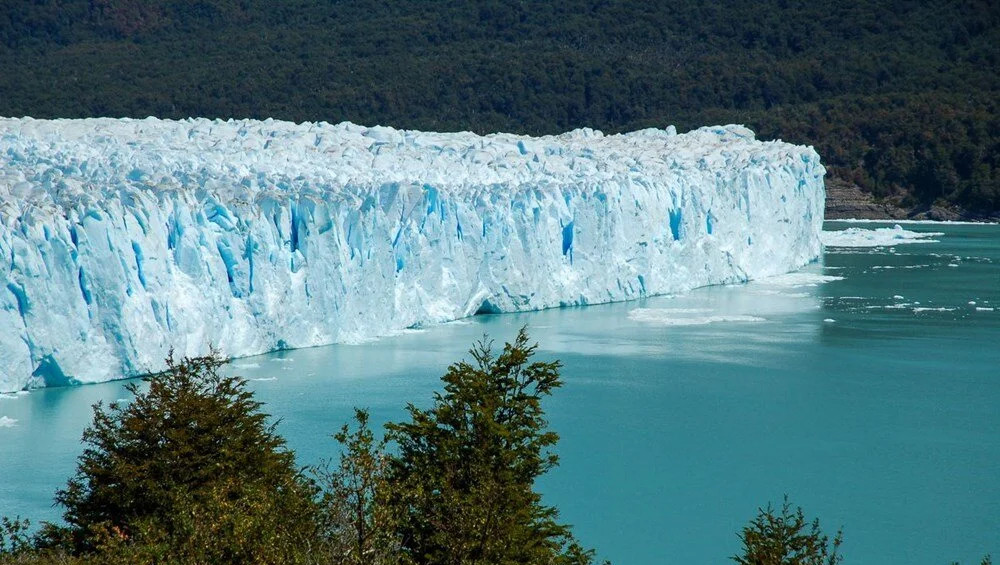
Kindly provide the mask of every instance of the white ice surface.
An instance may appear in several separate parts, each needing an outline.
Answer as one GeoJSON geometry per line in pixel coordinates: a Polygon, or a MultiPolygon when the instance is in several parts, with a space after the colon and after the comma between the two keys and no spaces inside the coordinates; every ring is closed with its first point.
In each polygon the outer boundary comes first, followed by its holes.
{"type": "Polygon", "coordinates": [[[676,308],[636,308],[629,312],[628,317],[634,321],[662,326],[679,326],[702,325],[723,322],[763,322],[767,319],[757,316],[737,314],[724,315],[708,314],[708,310],[676,308]]]}
{"type": "Polygon", "coordinates": [[[817,273],[803,272],[794,272],[770,277],[760,280],[760,284],[775,287],[811,287],[830,282],[842,280],[845,277],[830,275],[825,275],[817,273]]]}
{"type": "Polygon", "coordinates": [[[824,246],[837,247],[884,247],[902,244],[921,243],[935,243],[939,241],[932,238],[945,235],[939,232],[916,232],[903,229],[899,224],[891,228],[877,228],[873,229],[855,228],[848,228],[843,230],[823,231],[821,235],[821,239],[824,246]]]}
{"type": "Polygon", "coordinates": [[[195,120],[64,120],[0,119],[0,385],[0,392],[70,382],[92,382],[159,370],[170,347],[179,355],[203,354],[212,343],[228,356],[243,356],[280,349],[365,340],[417,326],[462,318],[480,312],[503,312],[618,301],[776,275],[800,267],[819,256],[825,172],[814,150],[781,142],[760,142],[742,126],[711,127],[678,136],[672,128],[609,136],[588,129],[540,138],[511,135],[438,134],[345,124],[195,120]]]}

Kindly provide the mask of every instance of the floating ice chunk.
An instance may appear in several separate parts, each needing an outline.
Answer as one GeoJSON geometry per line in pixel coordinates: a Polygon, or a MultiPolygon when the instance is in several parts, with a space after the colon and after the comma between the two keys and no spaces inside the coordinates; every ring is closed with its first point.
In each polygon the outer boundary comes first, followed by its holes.
{"type": "Polygon", "coordinates": [[[992,312],[996,309],[993,307],[981,307],[977,306],[976,311],[992,312]]]}
{"type": "Polygon", "coordinates": [[[276,381],[278,377],[264,377],[254,378],[248,379],[251,381],[261,382],[265,382],[276,381]]]}
{"type": "Polygon", "coordinates": [[[17,425],[18,420],[5,416],[0,416],[0,428],[9,428],[13,427],[17,425]]]}
{"type": "Polygon", "coordinates": [[[766,322],[765,318],[748,315],[696,315],[705,311],[701,309],[676,309],[638,308],[630,311],[628,316],[631,320],[639,322],[665,326],[682,326],[701,325],[724,322],[739,322],[743,323],[766,322]]]}
{"type": "Polygon", "coordinates": [[[260,367],[259,363],[253,362],[244,362],[240,363],[234,363],[232,366],[237,369],[251,369],[260,367]]]}
{"type": "Polygon", "coordinates": [[[936,307],[916,307],[911,310],[915,313],[925,312],[929,311],[946,312],[954,311],[956,308],[936,307]]]}
{"type": "Polygon", "coordinates": [[[830,318],[825,318],[823,321],[823,322],[828,323],[833,323],[837,320],[830,318]]]}
{"type": "Polygon", "coordinates": [[[900,300],[904,299],[904,296],[900,295],[894,295],[892,298],[896,300],[900,300]]]}
{"type": "Polygon", "coordinates": [[[796,272],[770,277],[756,282],[773,286],[795,287],[810,286],[816,286],[820,284],[836,281],[843,280],[844,277],[803,272],[796,272]]]}
{"type": "Polygon", "coordinates": [[[924,243],[935,243],[940,241],[932,238],[945,235],[940,232],[917,232],[905,230],[898,224],[891,228],[877,228],[873,229],[855,228],[848,228],[843,230],[825,231],[821,232],[821,240],[825,246],[834,247],[883,247],[901,244],[924,243]]]}

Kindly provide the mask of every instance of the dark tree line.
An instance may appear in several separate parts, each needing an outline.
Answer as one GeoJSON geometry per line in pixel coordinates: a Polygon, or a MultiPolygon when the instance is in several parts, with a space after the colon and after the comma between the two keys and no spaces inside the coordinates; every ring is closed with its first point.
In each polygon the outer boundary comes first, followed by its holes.
{"type": "Polygon", "coordinates": [[[853,182],[875,195],[900,197],[913,206],[945,201],[979,212],[1000,211],[1000,125],[996,101],[1000,87],[1000,4],[987,1],[955,0],[932,3],[913,0],[719,2],[576,0],[562,2],[522,1],[399,0],[387,2],[292,0],[21,0],[0,5],[0,115],[46,117],[127,116],[255,118],[382,124],[421,129],[554,133],[585,125],[611,132],[675,123],[681,130],[717,122],[746,123],[762,136],[815,145],[835,176],[853,182]]]}

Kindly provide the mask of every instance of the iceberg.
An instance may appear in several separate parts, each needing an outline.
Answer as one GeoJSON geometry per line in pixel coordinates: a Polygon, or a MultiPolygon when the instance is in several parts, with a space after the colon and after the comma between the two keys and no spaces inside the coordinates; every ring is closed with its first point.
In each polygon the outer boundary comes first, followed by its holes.
{"type": "Polygon", "coordinates": [[[762,142],[743,126],[709,127],[678,135],[673,127],[610,136],[586,128],[555,136],[532,137],[509,134],[434,133],[350,124],[144,119],[37,120],[0,118],[0,392],[113,379],[158,371],[171,348],[178,355],[203,355],[212,344],[226,356],[246,356],[275,350],[365,340],[416,327],[475,315],[619,301],[783,274],[816,259],[821,250],[825,171],[814,149],[776,141],[762,142]]]}
{"type": "Polygon", "coordinates": [[[841,230],[824,231],[821,235],[821,241],[825,246],[834,247],[850,247],[854,248],[873,247],[889,247],[904,244],[929,243],[936,243],[940,241],[932,238],[943,236],[943,232],[917,232],[904,229],[897,224],[890,228],[886,227],[871,229],[855,228],[853,227],[841,230]]]}

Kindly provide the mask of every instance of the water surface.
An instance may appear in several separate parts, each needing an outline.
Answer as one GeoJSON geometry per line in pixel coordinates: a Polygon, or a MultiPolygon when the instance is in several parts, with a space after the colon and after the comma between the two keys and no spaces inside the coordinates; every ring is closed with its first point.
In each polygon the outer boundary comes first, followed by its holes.
{"type": "MultiPolygon", "coordinates": [[[[944,232],[939,242],[883,248],[829,248],[821,261],[796,276],[739,286],[700,289],[684,295],[617,304],[473,318],[360,345],[323,347],[237,360],[232,369],[247,377],[304,465],[335,454],[336,445],[329,437],[358,406],[369,407],[376,422],[402,418],[406,401],[426,406],[442,372],[485,332],[502,342],[526,324],[540,347],[540,358],[562,360],[565,385],[546,405],[552,427],[560,433],[561,465],[541,482],[548,503],[557,505],[582,541],[616,564],[677,563],[722,563],[738,549],[737,531],[761,505],[787,495],[830,530],[844,526],[847,564],[915,564],[976,563],[986,552],[1000,557],[1000,265],[1000,226],[906,225],[907,230],[944,232]]],[[[0,512],[54,520],[51,494],[73,471],[80,433],[90,418],[90,403],[127,397],[121,382],[0,397],[0,512]]],[[[829,222],[826,229],[842,229],[848,224],[829,222]]]]}

